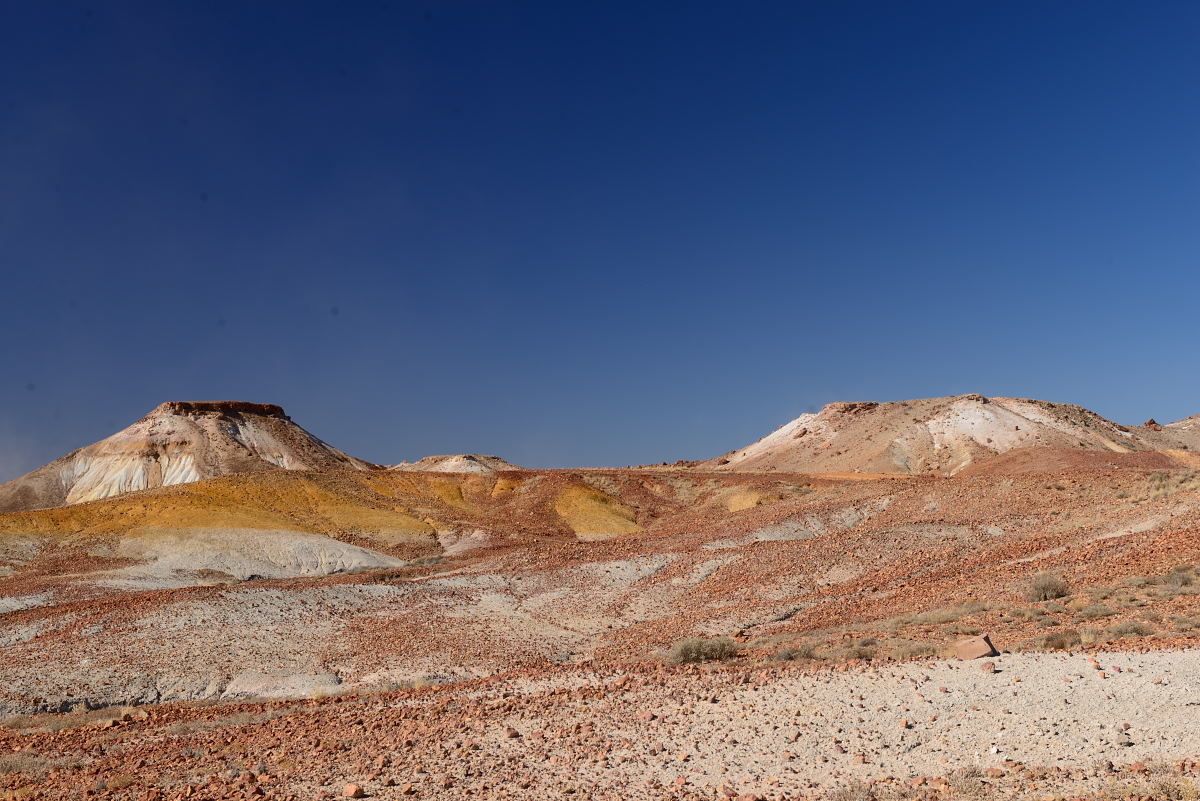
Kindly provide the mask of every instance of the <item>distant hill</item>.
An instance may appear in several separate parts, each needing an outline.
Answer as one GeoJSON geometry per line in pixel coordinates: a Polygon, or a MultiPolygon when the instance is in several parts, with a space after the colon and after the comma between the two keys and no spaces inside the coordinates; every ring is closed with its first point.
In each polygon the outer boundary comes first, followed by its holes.
{"type": "Polygon", "coordinates": [[[448,455],[431,455],[414,462],[402,462],[388,469],[403,471],[418,471],[464,473],[473,473],[492,472],[524,469],[496,456],[477,454],[452,454],[448,455]]]}
{"type": "Polygon", "coordinates": [[[1021,449],[1024,458],[1005,461],[1004,470],[1036,469],[1042,448],[1052,469],[1059,469],[1064,462],[1063,452],[1077,452],[1069,461],[1076,465],[1090,461],[1089,453],[1099,457],[1096,467],[1112,462],[1112,455],[1140,452],[1160,452],[1161,460],[1117,460],[1116,464],[1183,465],[1194,463],[1193,451],[1200,451],[1200,415],[1162,426],[1152,420],[1141,426],[1122,426],[1077,405],[1018,398],[987,398],[976,393],[959,396],[891,402],[840,402],[828,404],[815,414],[804,414],[752,444],[698,464],[703,469],[829,473],[846,472],[896,474],[952,475],[994,455],[1021,449]]]}
{"type": "Polygon", "coordinates": [[[322,441],[292,421],[278,405],[228,401],[202,402],[165,402],[127,428],[111,436],[70,453],[19,478],[0,485],[0,512],[34,509],[105,498],[127,492],[185,483],[233,473],[272,470],[378,469],[375,465],[354,458],[322,441]]]}

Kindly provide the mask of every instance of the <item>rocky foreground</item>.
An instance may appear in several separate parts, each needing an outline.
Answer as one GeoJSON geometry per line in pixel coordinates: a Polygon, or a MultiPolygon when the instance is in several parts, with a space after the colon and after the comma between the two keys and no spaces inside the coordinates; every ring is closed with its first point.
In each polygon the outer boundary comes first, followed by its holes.
{"type": "Polygon", "coordinates": [[[500,798],[864,799],[873,798],[1192,798],[1200,746],[1200,651],[1004,655],[990,660],[924,662],[812,668],[792,663],[766,668],[637,667],[600,671],[583,666],[509,675],[439,687],[314,699],[231,705],[194,704],[9,719],[0,734],[1,797],[32,799],[95,798],[149,799],[500,798]]]}

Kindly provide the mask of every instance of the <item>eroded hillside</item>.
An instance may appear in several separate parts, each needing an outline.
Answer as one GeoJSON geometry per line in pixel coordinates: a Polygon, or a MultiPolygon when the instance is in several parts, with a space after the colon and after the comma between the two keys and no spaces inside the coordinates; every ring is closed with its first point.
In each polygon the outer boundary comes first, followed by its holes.
{"type": "Polygon", "coordinates": [[[1048,475],[854,480],[813,476],[610,470],[482,474],[273,472],[226,477],[73,506],[0,516],[4,578],[0,580],[6,685],[0,695],[9,712],[178,699],[292,694],[424,679],[459,679],[530,665],[661,660],[672,643],[688,636],[733,636],[747,659],[767,659],[786,647],[825,659],[900,657],[936,653],[970,631],[988,630],[1005,648],[1036,649],[1133,635],[1146,643],[1192,643],[1200,615],[1190,576],[1172,570],[1200,561],[1198,477],[1190,471],[1148,473],[1129,470],[1048,475]],[[1050,570],[1070,587],[1067,597],[1034,603],[1026,597],[1032,577],[1050,570]]]}

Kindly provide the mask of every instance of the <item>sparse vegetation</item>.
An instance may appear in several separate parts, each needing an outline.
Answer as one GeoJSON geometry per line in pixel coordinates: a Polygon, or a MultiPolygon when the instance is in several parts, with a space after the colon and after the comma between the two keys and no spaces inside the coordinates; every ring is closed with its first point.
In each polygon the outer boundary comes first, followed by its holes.
{"type": "Polygon", "coordinates": [[[1148,624],[1138,621],[1127,621],[1111,626],[1105,630],[1106,637],[1110,640],[1115,640],[1127,637],[1137,637],[1146,636],[1154,633],[1155,629],[1148,624]]]}
{"type": "Polygon", "coordinates": [[[235,728],[268,721],[294,713],[297,707],[291,705],[251,712],[249,711],[236,712],[213,719],[182,720],[164,727],[165,732],[175,736],[181,736],[227,728],[235,728]]]}
{"type": "Polygon", "coordinates": [[[937,652],[935,648],[925,643],[908,643],[898,647],[889,654],[891,658],[900,661],[934,656],[937,652]]]}
{"type": "Polygon", "coordinates": [[[1043,647],[1047,650],[1070,650],[1081,643],[1079,632],[1073,629],[1064,629],[1066,630],[1057,631],[1044,637],[1042,643],[1043,647]]]}
{"type": "Polygon", "coordinates": [[[1040,573],[1032,579],[1026,594],[1028,600],[1038,602],[1048,601],[1067,596],[1071,592],[1068,584],[1058,576],[1050,573],[1040,573]]]}
{"type": "Polygon", "coordinates": [[[864,782],[856,780],[835,790],[829,797],[830,801],[876,801],[877,797],[872,787],[864,782]]]}
{"type": "Polygon", "coordinates": [[[1035,607],[1033,608],[1017,609],[1012,612],[1013,616],[1018,618],[1032,621],[1046,616],[1046,611],[1035,607]]]}
{"type": "Polygon", "coordinates": [[[961,616],[957,610],[950,608],[932,610],[918,614],[910,621],[915,625],[939,625],[955,621],[961,616]]]}
{"type": "Polygon", "coordinates": [[[1195,801],[1200,798],[1200,790],[1190,779],[1179,777],[1156,778],[1136,781],[1115,782],[1106,788],[1097,798],[1107,801],[1144,798],[1156,801],[1195,801]]]}
{"type": "Polygon", "coordinates": [[[1174,568],[1164,576],[1163,581],[1168,587],[1179,588],[1186,586],[1190,586],[1193,582],[1194,576],[1194,569],[1188,565],[1181,565],[1174,568]]]}
{"type": "Polygon", "coordinates": [[[1088,620],[1093,620],[1114,615],[1116,612],[1111,608],[1103,604],[1091,604],[1078,611],[1079,616],[1088,620]]]}
{"type": "Polygon", "coordinates": [[[816,654],[816,650],[814,645],[807,643],[802,643],[783,647],[776,651],[773,658],[780,661],[806,660],[815,658],[816,654]]]}
{"type": "Polygon", "coordinates": [[[1200,797],[1200,791],[1191,780],[1183,778],[1166,778],[1155,781],[1147,795],[1152,798],[1167,801],[1194,801],[1200,797]]]}
{"type": "Polygon", "coordinates": [[[1152,499],[1172,495],[1179,492],[1200,490],[1200,471],[1188,470],[1189,471],[1157,472],[1147,477],[1148,497],[1152,499]]]}
{"type": "Polygon", "coordinates": [[[957,606],[931,609],[914,615],[902,616],[892,619],[899,622],[915,625],[940,625],[956,621],[965,616],[985,612],[990,608],[987,604],[980,602],[971,602],[957,606]]]}
{"type": "Polygon", "coordinates": [[[145,716],[145,712],[130,706],[89,709],[85,703],[80,702],[70,705],[70,711],[63,713],[42,713],[9,717],[0,721],[1,727],[17,731],[34,731],[55,732],[103,725],[116,721],[126,721],[145,716]]]}
{"type": "Polygon", "coordinates": [[[983,798],[988,787],[983,778],[983,771],[977,766],[968,766],[952,772],[946,777],[954,794],[953,798],[962,799],[983,798]]]}
{"type": "Polygon", "coordinates": [[[844,659],[870,661],[874,659],[876,655],[876,650],[872,647],[860,645],[852,645],[843,652],[844,659]]]}
{"type": "MultiPolygon", "coordinates": [[[[39,776],[44,775],[52,770],[60,770],[78,766],[83,760],[79,758],[65,758],[51,759],[32,751],[18,751],[0,755],[0,776],[12,773],[22,774],[30,776],[39,776]]],[[[6,797],[0,794],[0,798],[6,797]]]]}
{"type": "Polygon", "coordinates": [[[715,637],[713,638],[691,638],[680,641],[673,645],[668,654],[668,661],[673,664],[692,664],[710,661],[720,661],[728,659],[735,655],[737,651],[736,643],[728,637],[715,637]]]}

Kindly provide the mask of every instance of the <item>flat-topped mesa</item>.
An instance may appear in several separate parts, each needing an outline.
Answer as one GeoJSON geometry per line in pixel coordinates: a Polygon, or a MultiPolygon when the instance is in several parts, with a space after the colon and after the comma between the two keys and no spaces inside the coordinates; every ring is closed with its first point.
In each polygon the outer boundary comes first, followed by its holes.
{"type": "MultiPolygon", "coordinates": [[[[1019,450],[1074,451],[1098,456],[1150,451],[1195,450],[1200,447],[1200,426],[1186,420],[1162,426],[1153,422],[1137,427],[1122,426],[1078,405],[1023,398],[991,397],[975,393],[954,396],[886,402],[832,402],[815,413],[804,414],[758,441],[700,465],[711,469],[821,473],[843,472],[922,475],[952,475],[993,456],[1019,450]]],[[[1023,460],[1036,465],[1038,459],[1023,460]]]]}
{"type": "Polygon", "coordinates": [[[146,417],[158,415],[197,415],[201,414],[250,415],[277,418],[287,420],[291,419],[280,405],[239,401],[170,401],[159,404],[146,417]]]}
{"type": "Polygon", "coordinates": [[[161,404],[128,427],[104,439],[66,455],[22,477],[0,485],[0,512],[34,509],[100,499],[128,492],[191,482],[236,473],[276,470],[375,470],[378,466],[359,460],[331,446],[294,423],[279,405],[231,401],[172,401],[161,404]]]}

